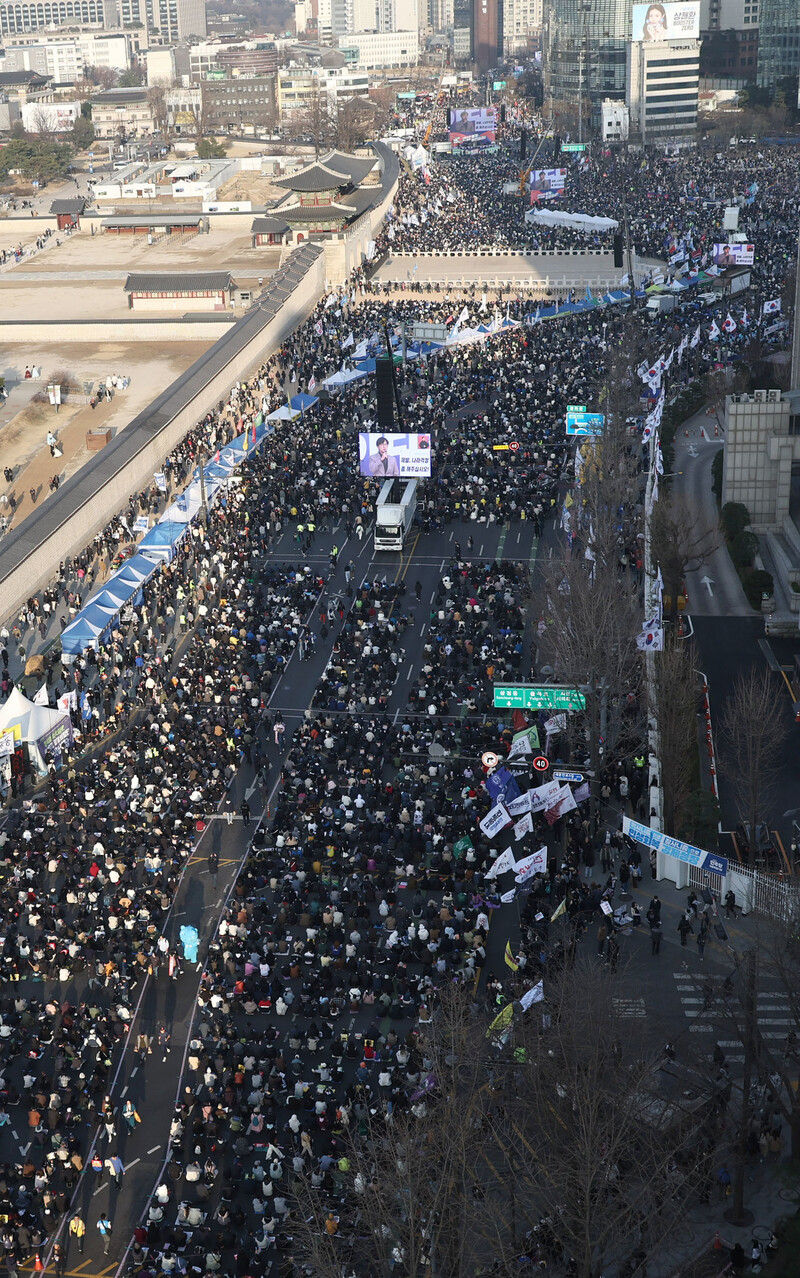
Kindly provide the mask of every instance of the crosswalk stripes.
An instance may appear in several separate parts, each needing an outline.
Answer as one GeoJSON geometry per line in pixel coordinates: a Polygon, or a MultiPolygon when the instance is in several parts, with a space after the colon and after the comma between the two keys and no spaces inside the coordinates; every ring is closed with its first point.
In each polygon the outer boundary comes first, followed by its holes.
{"type": "MultiPolygon", "coordinates": [[[[687,971],[673,972],[675,984],[685,1016],[691,1021],[688,1027],[690,1033],[712,1034],[716,1030],[725,1033],[713,1009],[707,1009],[702,980],[693,978],[687,971]]],[[[757,1022],[760,1036],[763,1040],[784,1041],[791,1030],[798,1028],[792,1011],[788,994],[784,991],[760,991],[757,996],[757,1022]]],[[[743,1063],[744,1057],[741,1040],[728,1038],[716,1040],[725,1053],[728,1063],[743,1063]]]]}

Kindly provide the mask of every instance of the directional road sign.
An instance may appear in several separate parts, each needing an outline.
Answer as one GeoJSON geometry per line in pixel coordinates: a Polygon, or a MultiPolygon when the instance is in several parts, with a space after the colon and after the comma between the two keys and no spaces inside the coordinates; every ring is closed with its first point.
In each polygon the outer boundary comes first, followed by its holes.
{"type": "Polygon", "coordinates": [[[605,422],[605,414],[584,412],[567,412],[566,419],[566,436],[585,435],[598,436],[603,433],[605,422]]]}
{"type": "Polygon", "coordinates": [[[556,770],[553,773],[553,779],[561,782],[574,783],[580,783],[583,779],[583,774],[579,772],[556,770]]]}
{"type": "Polygon", "coordinates": [[[534,709],[567,710],[576,711],[585,709],[585,696],[574,688],[570,688],[552,685],[520,685],[495,683],[493,687],[493,704],[495,708],[516,709],[534,709]]]}
{"type": "Polygon", "coordinates": [[[587,147],[587,143],[561,143],[561,149],[562,153],[582,153],[586,151],[587,147]]]}

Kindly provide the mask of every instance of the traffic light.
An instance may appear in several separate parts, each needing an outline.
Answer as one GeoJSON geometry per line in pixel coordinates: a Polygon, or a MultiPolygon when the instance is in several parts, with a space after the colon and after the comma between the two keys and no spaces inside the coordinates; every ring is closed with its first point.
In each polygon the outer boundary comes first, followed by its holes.
{"type": "Polygon", "coordinates": [[[614,266],[618,269],[622,268],[624,264],[623,256],[624,244],[622,234],[616,234],[613,238],[614,266]]]}
{"type": "Polygon", "coordinates": [[[524,164],[526,160],[527,148],[527,130],[523,128],[520,135],[520,164],[524,164]]]}

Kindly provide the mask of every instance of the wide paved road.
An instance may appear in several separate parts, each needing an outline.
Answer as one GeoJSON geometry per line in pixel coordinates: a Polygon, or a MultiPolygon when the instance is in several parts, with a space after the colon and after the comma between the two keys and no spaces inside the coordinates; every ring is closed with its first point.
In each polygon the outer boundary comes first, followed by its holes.
{"type": "MultiPolygon", "coordinates": [[[[164,973],[136,990],[139,1004],[114,1081],[112,1096],[119,1110],[126,1099],[132,1099],[143,1122],[129,1135],[119,1122],[117,1142],[98,1141],[102,1157],[118,1152],[126,1167],[122,1188],[87,1170],[79,1183],[71,1213],[80,1212],[87,1224],[86,1252],[79,1256],[74,1240],[68,1241],[67,1274],[71,1278],[106,1278],[117,1269],[147,1201],[162,1175],[172,1114],[179,1089],[205,954],[258,822],[278,785],[279,766],[294,730],[309,706],[319,677],[329,657],[338,622],[324,643],[319,636],[320,624],[316,605],[308,619],[319,640],[310,658],[301,662],[295,651],[270,699],[270,711],[280,713],[288,730],[280,753],[270,733],[265,741],[272,771],[264,793],[249,765],[240,769],[223,809],[209,822],[197,844],[163,933],[176,940],[183,923],[196,925],[201,936],[200,963],[171,981],[164,973]],[[143,1032],[156,1038],[163,1024],[172,1037],[166,1062],[155,1045],[143,1065],[134,1054],[135,1036],[143,1032]],[[105,1211],[113,1221],[113,1238],[107,1257],[95,1224],[105,1211]],[[254,817],[246,831],[237,809],[246,794],[254,817]],[[219,858],[218,874],[210,875],[207,861],[213,851],[219,858]]],[[[361,540],[348,539],[342,524],[326,535],[318,535],[307,560],[328,577],[330,548],[335,541],[340,551],[336,572],[326,584],[321,600],[346,593],[345,567],[353,562],[353,584],[384,577],[405,583],[407,590],[397,608],[410,619],[403,637],[404,655],[388,712],[397,719],[406,707],[409,689],[418,672],[431,626],[431,609],[442,574],[459,543],[462,557],[482,561],[506,558],[534,567],[537,543],[530,523],[505,526],[459,523],[425,534],[414,528],[404,553],[374,553],[371,531],[361,540]],[[414,595],[417,581],[422,587],[419,603],[414,595]],[[472,552],[467,549],[470,532],[475,540],[472,552]]],[[[0,1129],[0,1157],[18,1162],[28,1147],[27,1112],[22,1105],[12,1110],[12,1126],[0,1129]]],[[[298,555],[289,529],[267,559],[274,564],[296,562],[298,555]]],[[[59,988],[60,999],[75,1002],[87,996],[84,980],[59,988]]],[[[13,991],[41,998],[43,987],[22,985],[13,991]]],[[[494,937],[490,955],[503,952],[500,940],[494,937]]],[[[535,598],[530,614],[537,616],[535,598]]]]}

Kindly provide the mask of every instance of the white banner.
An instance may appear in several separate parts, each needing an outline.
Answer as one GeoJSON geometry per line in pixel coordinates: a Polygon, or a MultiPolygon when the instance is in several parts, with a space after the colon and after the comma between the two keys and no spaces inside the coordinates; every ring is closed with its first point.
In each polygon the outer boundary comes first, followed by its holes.
{"type": "Polygon", "coordinates": [[[518,817],[531,811],[531,801],[534,791],[529,790],[505,804],[510,817],[518,817]]]}
{"type": "Polygon", "coordinates": [[[519,821],[514,824],[514,837],[517,841],[521,839],[527,834],[533,832],[533,820],[529,811],[519,821]]]}
{"type": "Polygon", "coordinates": [[[508,870],[516,869],[515,859],[509,847],[502,852],[487,872],[485,876],[487,879],[491,879],[508,870]]]}
{"type": "MultiPolygon", "coordinates": [[[[13,732],[7,732],[0,735],[0,757],[8,756],[14,753],[15,747],[15,740],[13,732]]],[[[513,857],[512,864],[513,866],[513,857]]]]}
{"type": "Polygon", "coordinates": [[[539,981],[534,987],[526,992],[519,1001],[523,1010],[527,1010],[531,1005],[544,1000],[543,981],[539,981]]]}
{"type": "Polygon", "coordinates": [[[480,828],[487,838],[492,839],[511,821],[504,805],[498,802],[480,822],[480,828]]]}
{"type": "Polygon", "coordinates": [[[537,873],[544,873],[547,861],[547,846],[542,846],[538,851],[526,858],[516,863],[516,872],[515,880],[519,885],[525,882],[537,873]]]}
{"type": "Polygon", "coordinates": [[[551,781],[531,792],[532,796],[531,803],[531,811],[536,812],[548,809],[556,803],[559,797],[561,788],[559,782],[555,781],[551,781]]]}
{"type": "Polygon", "coordinates": [[[570,811],[574,810],[577,806],[574,795],[569,785],[565,783],[559,790],[557,798],[548,810],[554,808],[558,809],[559,816],[563,816],[570,811]]]}
{"type": "Polygon", "coordinates": [[[38,689],[33,698],[33,703],[40,706],[49,706],[49,695],[46,683],[38,689]]]}

